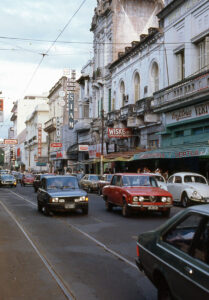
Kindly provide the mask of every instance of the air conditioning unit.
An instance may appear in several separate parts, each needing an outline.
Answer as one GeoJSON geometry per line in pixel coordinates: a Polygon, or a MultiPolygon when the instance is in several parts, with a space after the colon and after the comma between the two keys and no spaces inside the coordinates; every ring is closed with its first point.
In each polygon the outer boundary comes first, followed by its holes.
{"type": "Polygon", "coordinates": [[[123,100],[124,102],[128,102],[129,98],[129,96],[127,95],[123,95],[123,100]]]}

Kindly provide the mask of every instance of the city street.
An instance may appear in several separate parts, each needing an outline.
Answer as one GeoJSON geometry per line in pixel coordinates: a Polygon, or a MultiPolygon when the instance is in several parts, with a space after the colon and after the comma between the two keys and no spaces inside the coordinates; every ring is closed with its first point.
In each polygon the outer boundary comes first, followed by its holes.
{"type": "MultiPolygon", "coordinates": [[[[37,211],[36,202],[36,195],[32,187],[23,187],[19,186],[12,189],[0,188],[0,238],[1,250],[0,261],[1,269],[0,278],[1,282],[0,299],[8,300],[13,299],[42,299],[47,300],[68,299],[91,300],[97,299],[106,300],[117,300],[156,299],[157,295],[155,287],[149,281],[137,268],[135,264],[137,234],[153,229],[167,220],[159,214],[145,215],[134,215],[130,218],[122,217],[120,208],[116,209],[111,212],[106,212],[103,198],[94,194],[89,194],[89,215],[85,216],[78,212],[66,214],[56,214],[51,217],[47,217],[37,211]]],[[[171,216],[183,208],[174,207],[171,212],[171,216]]]]}

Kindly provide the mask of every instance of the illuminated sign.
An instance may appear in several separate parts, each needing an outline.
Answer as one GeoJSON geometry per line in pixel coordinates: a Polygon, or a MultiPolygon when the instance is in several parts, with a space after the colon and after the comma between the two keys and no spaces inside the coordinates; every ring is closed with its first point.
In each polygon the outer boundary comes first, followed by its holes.
{"type": "Polygon", "coordinates": [[[51,143],[50,146],[51,148],[62,147],[62,143],[51,143]]]}

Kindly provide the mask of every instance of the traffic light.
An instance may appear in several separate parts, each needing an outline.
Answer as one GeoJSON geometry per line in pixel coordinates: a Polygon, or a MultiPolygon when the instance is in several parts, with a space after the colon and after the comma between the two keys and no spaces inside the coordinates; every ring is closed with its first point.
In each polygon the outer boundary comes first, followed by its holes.
{"type": "Polygon", "coordinates": [[[3,99],[0,99],[0,111],[3,111],[3,99]]]}

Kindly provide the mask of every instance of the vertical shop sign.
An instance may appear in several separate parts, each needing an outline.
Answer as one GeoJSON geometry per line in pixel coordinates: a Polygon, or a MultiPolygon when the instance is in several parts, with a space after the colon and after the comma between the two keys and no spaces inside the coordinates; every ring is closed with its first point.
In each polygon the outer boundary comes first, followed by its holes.
{"type": "Polygon", "coordinates": [[[0,99],[0,122],[3,122],[3,118],[4,104],[4,100],[2,99],[0,99]]]}
{"type": "Polygon", "coordinates": [[[60,119],[58,116],[56,119],[56,137],[57,135],[56,140],[58,142],[60,142],[60,119]]]}
{"type": "Polygon", "coordinates": [[[38,124],[38,157],[41,157],[42,153],[42,124],[38,124]]]}
{"type": "Polygon", "coordinates": [[[74,93],[70,92],[69,95],[69,128],[72,129],[74,128],[74,93]]]}

